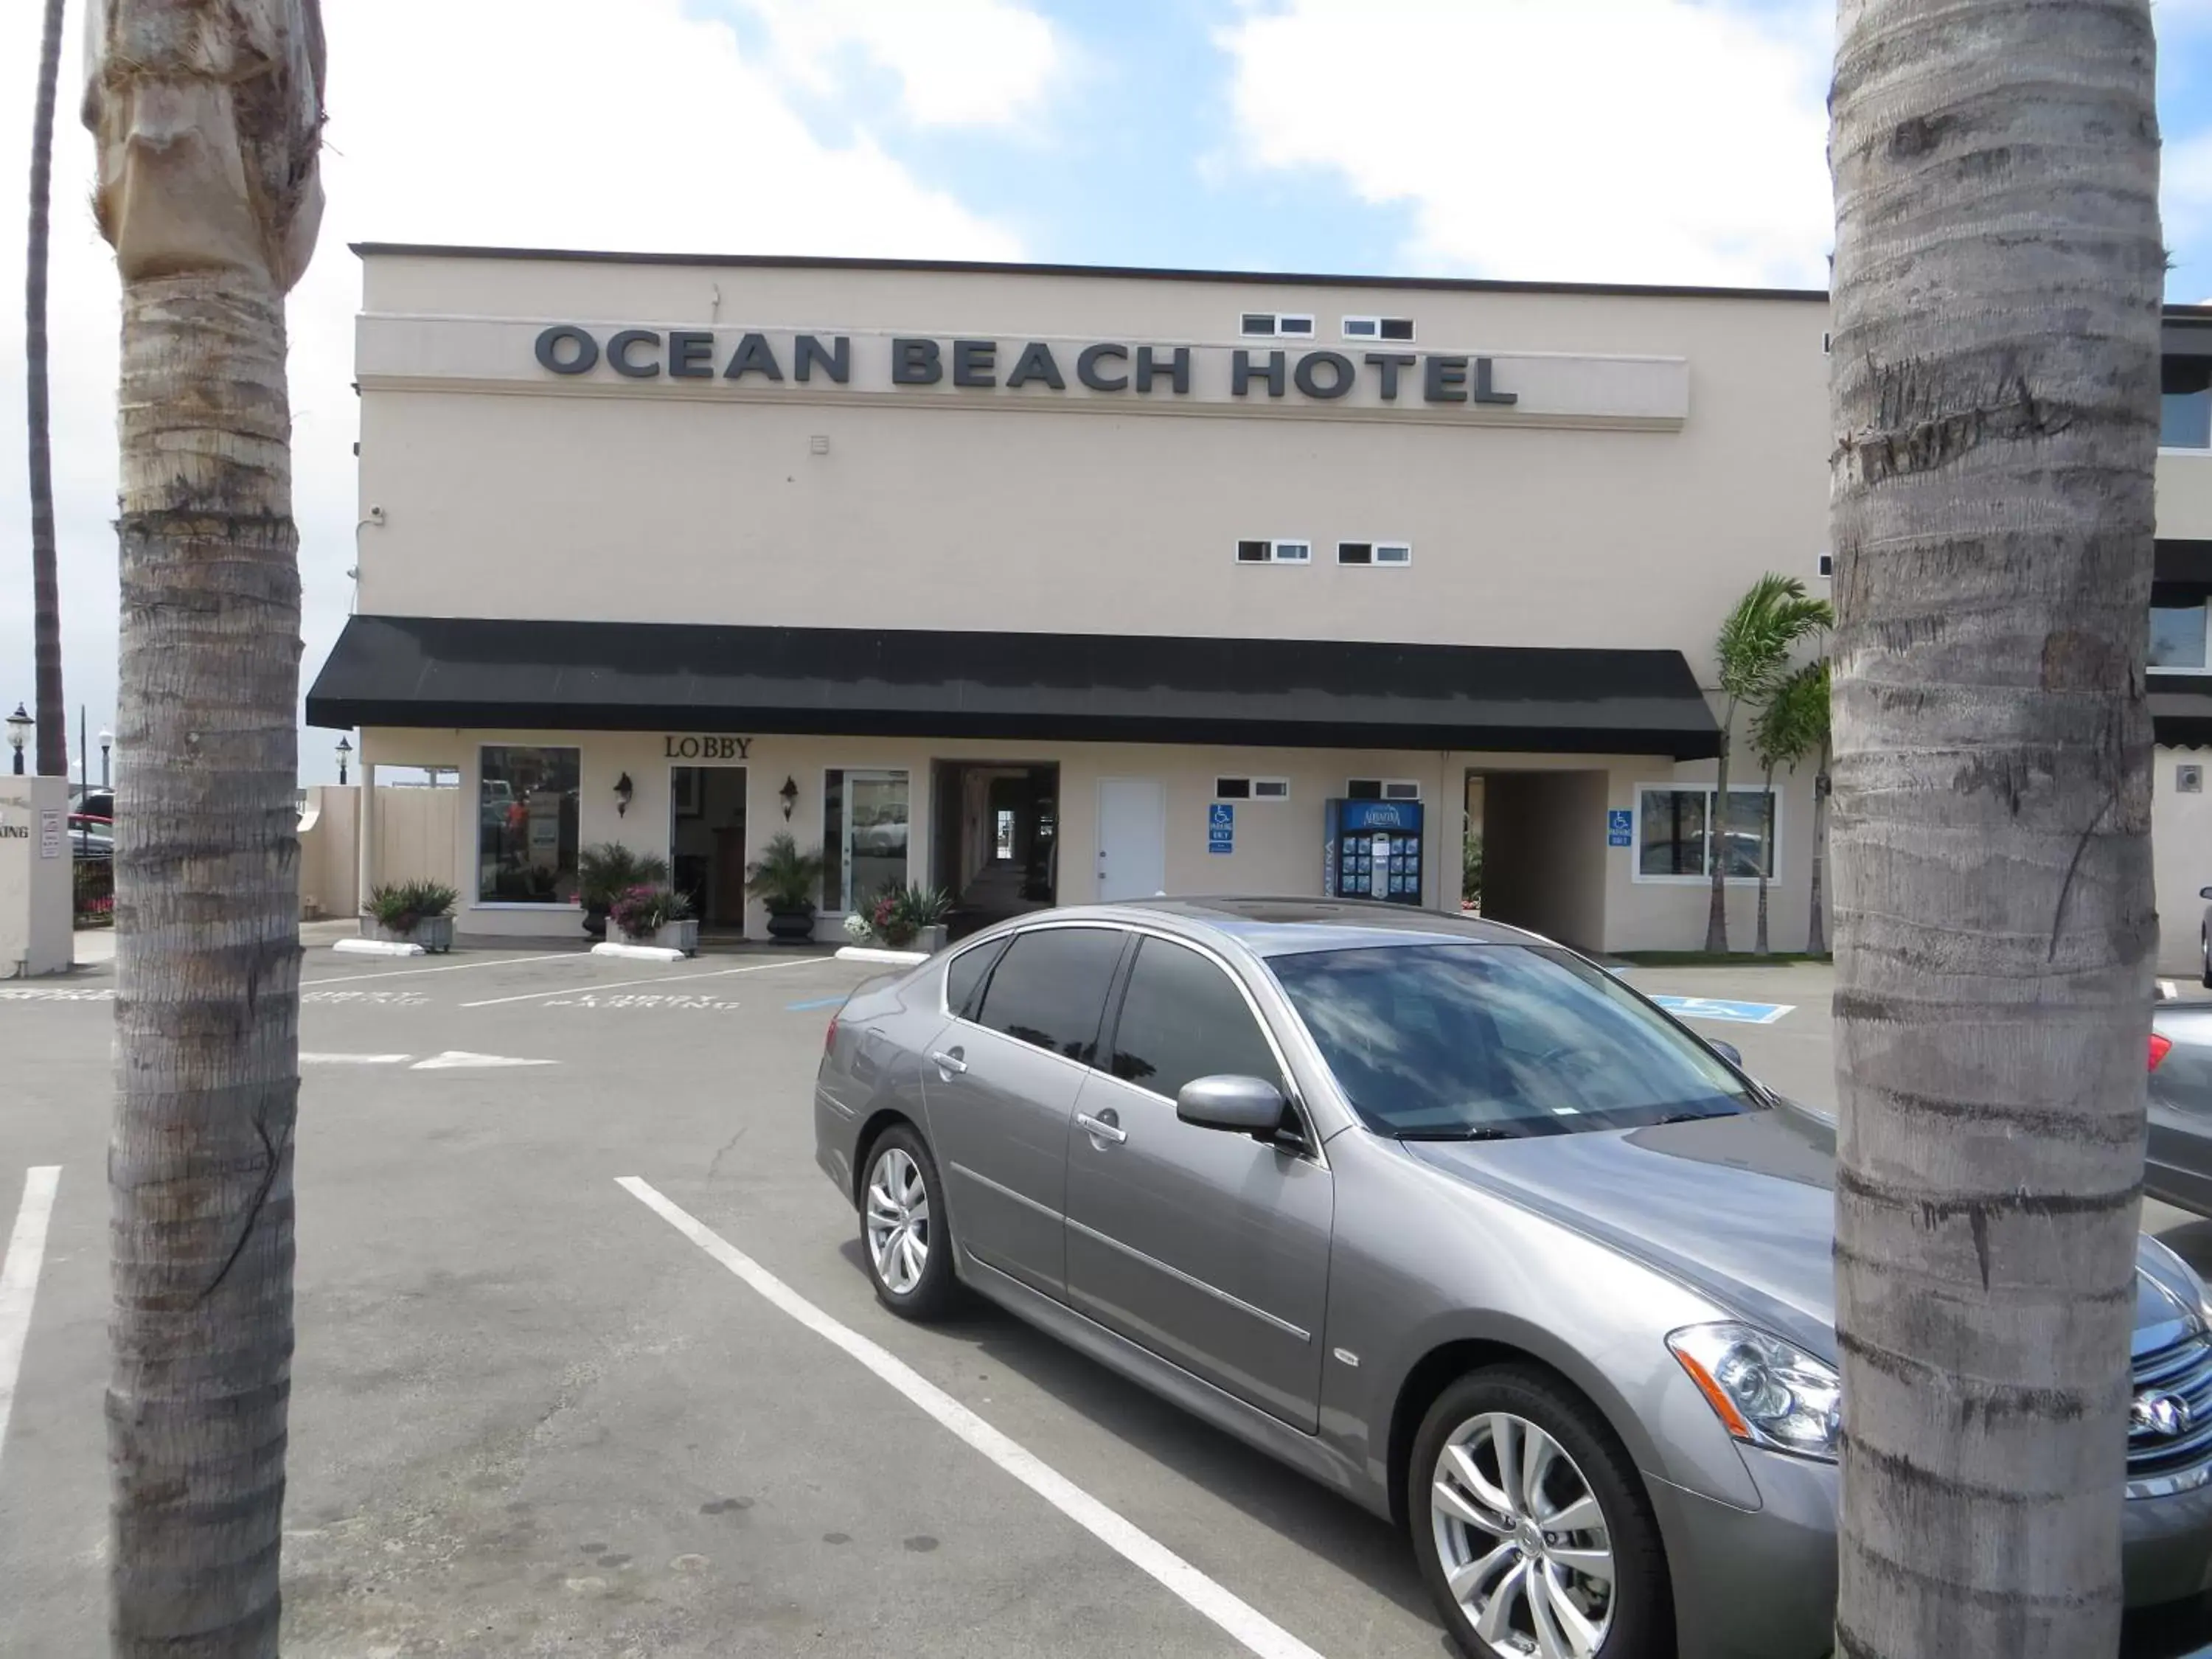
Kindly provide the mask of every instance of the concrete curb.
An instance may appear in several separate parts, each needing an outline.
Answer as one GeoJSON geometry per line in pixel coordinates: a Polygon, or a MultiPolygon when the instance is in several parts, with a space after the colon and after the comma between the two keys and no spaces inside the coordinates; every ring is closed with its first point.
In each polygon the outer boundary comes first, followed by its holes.
{"type": "Polygon", "coordinates": [[[839,948],[836,953],[836,959],[901,966],[918,965],[930,959],[926,953],[848,945],[839,948]]]}
{"type": "Polygon", "coordinates": [[[665,963],[686,960],[685,953],[676,948],[632,945],[607,941],[592,945],[590,952],[592,956],[665,963]]]}
{"type": "Polygon", "coordinates": [[[337,953],[394,957],[411,957],[425,956],[424,947],[417,944],[356,938],[336,939],[330,948],[337,953]]]}

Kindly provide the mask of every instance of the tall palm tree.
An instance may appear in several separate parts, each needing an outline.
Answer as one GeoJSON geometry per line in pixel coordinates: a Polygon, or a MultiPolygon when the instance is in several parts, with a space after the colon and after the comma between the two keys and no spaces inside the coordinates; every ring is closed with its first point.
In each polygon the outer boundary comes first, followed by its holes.
{"type": "Polygon", "coordinates": [[[1792,654],[1802,641],[1829,626],[1832,617],[1827,601],[1809,598],[1801,580],[1769,572],[1753,583],[1726,616],[1717,635],[1715,652],[1723,707],[1712,816],[1709,827],[1710,902],[1705,951],[1717,955],[1728,951],[1725,884],[1729,865],[1727,834],[1734,821],[1729,796],[1730,762],[1737,715],[1745,706],[1763,703],[1786,674],[1792,654]]]}
{"type": "Polygon", "coordinates": [[[50,439],[47,313],[47,281],[52,138],[64,0],[46,0],[32,141],[26,276],[26,375],[33,602],[36,770],[43,775],[67,775],[66,721],[62,671],[57,546],[53,507],[50,439]]]}
{"type": "Polygon", "coordinates": [[[1841,1110],[1835,1252],[1844,1409],[1838,1652],[1973,1659],[2110,1659],[2118,1642],[2124,1468],[2155,923],[2149,842],[2153,733],[2142,696],[2152,563],[2163,270],[2151,0],[1841,0],[1830,149],[1837,210],[1832,374],[1832,532],[1836,565],[1834,833],[1837,1077],[1841,1110]]]}
{"type": "Polygon", "coordinates": [[[297,1099],[298,906],[294,799],[300,588],[291,496],[283,298],[311,257],[319,222],[323,33],[315,0],[106,0],[96,18],[87,116],[98,137],[97,215],[123,276],[119,520],[122,613],[118,738],[132,762],[118,778],[116,848],[118,1089],[111,1143],[110,1616],[114,1655],[275,1656],[292,1321],[293,1135],[297,1099]]]}
{"type": "MultiPolygon", "coordinates": [[[[1775,773],[1785,766],[1792,775],[1806,756],[1818,748],[1825,771],[1828,728],[1828,673],[1825,660],[1805,664],[1780,682],[1758,711],[1751,732],[1753,751],[1762,767],[1767,801],[1771,802],[1775,773]]],[[[1755,955],[1770,955],[1768,899],[1771,858],[1759,871],[1755,955]]],[[[1813,902],[1817,908],[1820,896],[1822,804],[1816,788],[1813,841],[1813,902]]],[[[1816,908],[1813,927],[1816,933],[1820,927],[1816,908]]]]}
{"type": "Polygon", "coordinates": [[[1824,920],[1824,876],[1832,746],[1832,668],[1825,658],[1802,665],[1778,689],[1767,708],[1772,718],[1788,722],[1794,738],[1786,763],[1793,769],[1808,753],[1815,756],[1814,811],[1812,819],[1808,940],[1807,953],[1815,956],[1826,954],[1824,920]]]}

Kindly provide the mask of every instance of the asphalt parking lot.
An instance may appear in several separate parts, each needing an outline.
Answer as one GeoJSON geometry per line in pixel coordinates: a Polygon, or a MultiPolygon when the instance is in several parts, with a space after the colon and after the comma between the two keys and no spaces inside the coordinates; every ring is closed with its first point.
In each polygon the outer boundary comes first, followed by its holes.
{"type": "MultiPolygon", "coordinates": [[[[388,964],[310,949],[303,980],[298,1303],[286,1556],[288,1654],[360,1659],[422,1655],[1106,1655],[1433,1656],[1446,1650],[1407,1554],[1387,1527],[991,1310],[923,1330],[881,1312],[860,1268],[853,1218],[812,1163],[810,1085],[829,1013],[868,969],[814,955],[716,955],[665,968],[573,955],[477,951],[388,964]],[[1029,1459],[1060,1481],[1049,1502],[1029,1459]]],[[[0,1654],[76,1657],[104,1649],[105,1158],[112,977],[99,967],[60,981],[0,987],[9,1110],[0,1116],[0,1229],[14,1221],[28,1169],[59,1167],[0,1464],[0,1654]]],[[[1765,1024],[1706,1021],[1780,1088],[1827,1103],[1827,974],[1795,969],[1634,971],[1647,992],[1788,1008],[1765,1024]]],[[[7,1400],[7,1297],[0,1293],[0,1402],[7,1400]]]]}

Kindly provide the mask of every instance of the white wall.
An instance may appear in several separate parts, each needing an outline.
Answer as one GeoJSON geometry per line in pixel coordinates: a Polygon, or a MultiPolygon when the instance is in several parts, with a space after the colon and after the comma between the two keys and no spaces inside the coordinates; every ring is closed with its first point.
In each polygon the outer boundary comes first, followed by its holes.
{"type": "Polygon", "coordinates": [[[2178,769],[2194,765],[2212,787],[2212,750],[2160,747],[2155,750],[2152,804],[2153,854],[2160,929],[2159,965],[2161,972],[2195,981],[2201,975],[2200,932],[2207,902],[2199,896],[2202,889],[2212,885],[2212,793],[2181,793],[2176,787],[2178,769]]]}
{"type": "Polygon", "coordinates": [[[67,832],[68,782],[60,777],[0,776],[0,979],[65,972],[73,962],[73,865],[67,832]],[[61,833],[49,842],[43,832],[50,822],[61,833]]]}

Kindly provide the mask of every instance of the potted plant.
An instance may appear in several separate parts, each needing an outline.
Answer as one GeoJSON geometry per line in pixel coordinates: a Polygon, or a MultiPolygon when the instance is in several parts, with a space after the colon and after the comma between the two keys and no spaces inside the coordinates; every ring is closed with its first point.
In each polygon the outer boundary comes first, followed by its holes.
{"type": "Polygon", "coordinates": [[[577,859],[577,900],[584,908],[583,930],[595,940],[605,937],[609,911],[617,900],[634,887],[665,884],[671,874],[665,860],[652,854],[641,854],[618,842],[604,842],[581,849],[577,859]]]}
{"type": "Polygon", "coordinates": [[[431,954],[449,952],[454,934],[452,908],[459,896],[454,888],[437,882],[417,881],[380,884],[373,888],[363,908],[373,926],[372,936],[390,941],[416,943],[431,954]]]}
{"type": "Polygon", "coordinates": [[[824,869],[824,860],[819,851],[802,852],[790,833],[777,834],[765,845],[761,858],[748,868],[746,887],[748,895],[762,902],[769,911],[769,933],[779,943],[799,943],[811,939],[817,895],[824,869]]]}
{"type": "Polygon", "coordinates": [[[930,954],[945,946],[945,919],[951,907],[951,896],[940,888],[894,883],[885,884],[863,912],[869,934],[883,945],[899,950],[917,949],[930,954]]]}
{"type": "Polygon", "coordinates": [[[692,915],[689,899],[665,884],[650,883],[634,885],[615,898],[607,916],[628,942],[677,949],[691,957],[697,953],[699,922],[692,915]]]}

